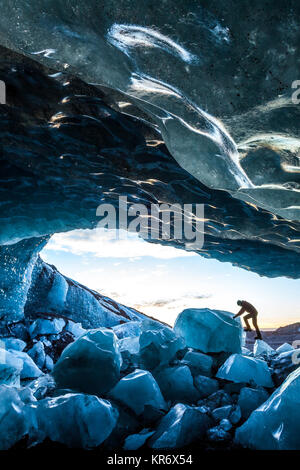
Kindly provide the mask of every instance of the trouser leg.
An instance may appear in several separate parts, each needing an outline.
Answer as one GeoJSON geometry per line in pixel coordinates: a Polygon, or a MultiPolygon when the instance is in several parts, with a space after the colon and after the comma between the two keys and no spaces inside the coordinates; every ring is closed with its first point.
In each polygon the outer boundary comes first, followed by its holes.
{"type": "Polygon", "coordinates": [[[258,326],[257,320],[257,316],[253,316],[252,318],[252,322],[257,334],[257,338],[259,339],[263,338],[262,337],[260,330],[258,326]]]}
{"type": "Polygon", "coordinates": [[[247,330],[251,331],[251,329],[250,325],[248,321],[248,319],[249,319],[253,316],[250,314],[248,315],[247,315],[243,318],[245,323],[246,327],[247,330]]]}

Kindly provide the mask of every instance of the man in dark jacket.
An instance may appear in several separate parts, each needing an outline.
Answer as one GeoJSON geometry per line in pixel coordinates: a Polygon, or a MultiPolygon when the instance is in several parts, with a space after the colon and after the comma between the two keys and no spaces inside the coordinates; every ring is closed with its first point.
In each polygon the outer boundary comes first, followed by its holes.
{"type": "Polygon", "coordinates": [[[246,326],[245,331],[252,331],[249,323],[248,320],[251,319],[254,327],[256,331],[257,335],[254,339],[262,339],[262,336],[258,326],[257,319],[258,313],[254,306],[248,302],[244,300],[238,300],[237,303],[241,308],[240,311],[232,318],[236,318],[242,315],[244,314],[242,313],[249,312],[247,313],[249,314],[244,317],[244,321],[246,326]]]}

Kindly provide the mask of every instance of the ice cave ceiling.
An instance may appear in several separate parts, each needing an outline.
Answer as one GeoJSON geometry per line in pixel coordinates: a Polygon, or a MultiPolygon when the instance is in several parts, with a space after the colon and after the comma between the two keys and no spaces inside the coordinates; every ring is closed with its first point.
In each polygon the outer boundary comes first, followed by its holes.
{"type": "MultiPolygon", "coordinates": [[[[129,202],[156,203],[205,203],[205,244],[198,254],[226,261],[264,276],[300,278],[300,191],[299,128],[300,106],[292,102],[292,81],[299,79],[300,3],[293,1],[271,1],[272,11],[258,1],[236,3],[213,1],[159,1],[160,15],[141,1],[122,1],[122,9],[117,1],[37,0],[33,2],[8,0],[1,5],[0,32],[0,78],[7,86],[7,104],[0,107],[1,162],[0,209],[0,255],[14,260],[19,249],[8,247],[13,244],[34,254],[54,232],[96,227],[96,208],[102,201],[117,205],[119,195],[127,196],[129,202]]],[[[158,241],[184,248],[184,241],[158,241]]]]}

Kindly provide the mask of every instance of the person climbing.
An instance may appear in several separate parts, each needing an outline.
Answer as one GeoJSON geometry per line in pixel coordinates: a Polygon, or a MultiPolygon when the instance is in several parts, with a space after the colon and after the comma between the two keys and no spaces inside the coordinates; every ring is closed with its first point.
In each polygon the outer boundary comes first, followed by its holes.
{"type": "Polygon", "coordinates": [[[246,325],[246,328],[244,328],[244,331],[252,331],[252,330],[248,321],[250,319],[252,319],[252,322],[257,334],[258,335],[254,338],[257,339],[262,339],[262,336],[258,326],[257,319],[258,313],[254,306],[248,302],[244,300],[237,300],[237,305],[241,306],[241,307],[240,311],[232,318],[236,318],[242,315],[243,315],[244,311],[249,313],[244,317],[244,321],[246,325]]]}

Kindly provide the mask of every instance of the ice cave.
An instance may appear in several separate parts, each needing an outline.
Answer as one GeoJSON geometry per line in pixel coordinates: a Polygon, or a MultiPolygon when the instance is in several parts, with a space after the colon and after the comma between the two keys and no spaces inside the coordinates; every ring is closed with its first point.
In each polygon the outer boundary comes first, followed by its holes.
{"type": "MultiPolygon", "coordinates": [[[[278,344],[272,346],[264,336],[248,348],[241,318],[234,318],[234,312],[205,305],[180,310],[173,327],[61,273],[57,267],[45,261],[41,253],[56,234],[96,229],[100,221],[98,206],[113,207],[117,222],[114,230],[122,230],[120,199],[146,207],[145,220],[156,222],[151,207],[162,204],[169,205],[200,204],[204,206],[203,245],[189,246],[187,238],[140,235],[147,243],[192,252],[198,257],[223,262],[266,279],[286,278],[292,282],[300,279],[300,125],[300,3],[295,0],[200,0],[143,1],[139,0],[4,0],[0,2],[0,80],[5,86],[5,101],[0,107],[1,162],[0,176],[0,450],[61,445],[70,448],[134,451],[141,449],[205,449],[300,450],[300,355],[284,332],[277,330],[278,344]]],[[[293,325],[293,339],[300,339],[300,320],[293,325]]],[[[174,229],[175,217],[169,224],[174,229]]]]}

